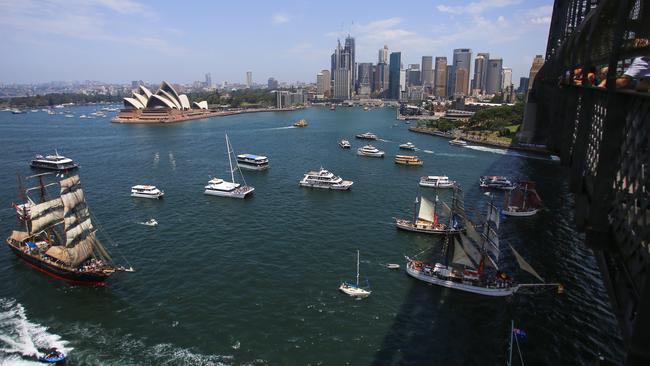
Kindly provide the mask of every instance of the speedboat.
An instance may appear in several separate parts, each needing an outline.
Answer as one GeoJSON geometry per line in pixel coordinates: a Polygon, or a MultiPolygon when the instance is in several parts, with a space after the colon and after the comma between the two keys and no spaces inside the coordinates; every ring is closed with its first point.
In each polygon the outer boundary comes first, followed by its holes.
{"type": "Polygon", "coordinates": [[[253,192],[254,188],[250,186],[243,186],[238,183],[234,182],[227,182],[222,179],[218,178],[212,178],[205,187],[204,194],[224,197],[239,198],[244,198],[253,192]]]}
{"type": "Polygon", "coordinates": [[[361,139],[373,140],[377,140],[378,138],[376,134],[369,132],[364,133],[355,135],[356,138],[361,139]]]}
{"type": "Polygon", "coordinates": [[[350,149],[351,147],[351,145],[349,141],[345,139],[343,139],[339,141],[339,146],[344,149],[350,149]]]}
{"type": "Polygon", "coordinates": [[[379,157],[383,158],[385,153],[384,152],[379,150],[373,146],[371,145],[365,145],[357,150],[357,155],[363,156],[374,157],[379,157]]]}
{"type": "Polygon", "coordinates": [[[418,156],[403,155],[396,155],[393,161],[397,164],[413,166],[422,166],[424,162],[417,157],[418,156]]]}
{"type": "Polygon", "coordinates": [[[158,199],[164,197],[164,192],[160,190],[154,185],[134,185],[131,190],[131,197],[147,198],[154,199],[158,199]]]}
{"type": "Polygon", "coordinates": [[[395,270],[400,269],[400,265],[398,264],[389,263],[385,265],[387,269],[391,269],[395,270]]]}
{"type": "Polygon", "coordinates": [[[516,185],[505,176],[481,176],[479,180],[480,187],[484,188],[488,188],[506,190],[510,190],[514,189],[516,185]]]}
{"type": "Polygon", "coordinates": [[[450,141],[449,142],[450,145],[456,146],[463,147],[467,145],[467,142],[463,140],[459,139],[461,138],[457,138],[450,141]]]}
{"type": "Polygon", "coordinates": [[[157,220],[153,219],[151,219],[145,222],[142,222],[142,224],[146,226],[150,226],[153,227],[158,226],[158,224],[157,220]]]}
{"type": "Polygon", "coordinates": [[[401,144],[400,143],[399,148],[405,150],[412,150],[410,151],[416,150],[416,145],[411,142],[407,142],[403,144],[401,144]]]}
{"type": "Polygon", "coordinates": [[[352,181],[343,180],[341,177],[337,176],[321,167],[319,171],[309,171],[305,174],[303,179],[299,183],[299,185],[305,187],[320,188],[338,190],[347,190],[353,185],[352,181]]]}
{"type": "Polygon", "coordinates": [[[61,362],[65,360],[65,355],[64,353],[59,351],[55,348],[51,348],[43,355],[38,356],[38,361],[42,363],[46,363],[55,364],[61,362]]]}
{"type": "Polygon", "coordinates": [[[424,176],[420,178],[419,185],[423,187],[442,188],[452,188],[456,185],[456,181],[452,181],[446,176],[424,176]]]}
{"type": "Polygon", "coordinates": [[[239,167],[244,169],[251,170],[263,170],[268,169],[269,165],[268,157],[259,155],[249,154],[238,154],[237,157],[237,163],[239,167]]]}
{"type": "Polygon", "coordinates": [[[292,125],[295,127],[305,127],[307,126],[307,122],[303,119],[301,119],[299,120],[292,125]]]}
{"type": "Polygon", "coordinates": [[[50,170],[63,171],[71,170],[79,167],[79,165],[71,159],[60,155],[55,151],[55,155],[49,155],[45,156],[41,155],[36,155],[34,159],[29,163],[32,168],[46,169],[50,170]]]}

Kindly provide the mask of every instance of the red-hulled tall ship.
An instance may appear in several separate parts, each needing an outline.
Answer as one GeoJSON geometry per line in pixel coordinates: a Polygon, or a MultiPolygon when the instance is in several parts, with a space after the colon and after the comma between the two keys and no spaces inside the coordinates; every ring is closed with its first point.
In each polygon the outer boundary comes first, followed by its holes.
{"type": "Polygon", "coordinates": [[[132,267],[127,268],[114,263],[109,253],[96,236],[97,230],[93,225],[90,212],[86,203],[78,174],[49,184],[44,184],[43,177],[54,174],[46,173],[26,178],[28,179],[39,177],[39,187],[29,188],[24,191],[25,195],[32,190],[39,190],[41,194],[40,203],[36,203],[27,197],[30,207],[29,217],[23,217],[24,230],[14,230],[7,240],[7,244],[16,255],[34,268],[55,278],[76,284],[103,285],[109,276],[117,272],[133,272],[132,267]],[[52,199],[47,197],[45,189],[50,186],[59,186],[61,195],[52,199]]]}

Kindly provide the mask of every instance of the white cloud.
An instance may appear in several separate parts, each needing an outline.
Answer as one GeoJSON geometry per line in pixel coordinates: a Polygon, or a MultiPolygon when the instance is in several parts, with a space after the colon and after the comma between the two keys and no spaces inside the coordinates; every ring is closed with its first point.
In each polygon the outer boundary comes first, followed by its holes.
{"type": "Polygon", "coordinates": [[[275,24],[283,24],[289,22],[291,18],[288,14],[284,13],[274,13],[272,17],[272,23],[275,24]]]}
{"type": "Polygon", "coordinates": [[[499,8],[517,4],[521,2],[521,0],[478,0],[465,5],[440,5],[436,8],[441,12],[455,14],[461,14],[465,13],[474,14],[478,14],[482,13],[490,8],[499,8]]]}
{"type": "Polygon", "coordinates": [[[542,25],[546,25],[550,24],[551,19],[552,15],[553,7],[552,5],[546,5],[535,8],[530,9],[525,13],[525,17],[527,21],[533,24],[542,25]]]}

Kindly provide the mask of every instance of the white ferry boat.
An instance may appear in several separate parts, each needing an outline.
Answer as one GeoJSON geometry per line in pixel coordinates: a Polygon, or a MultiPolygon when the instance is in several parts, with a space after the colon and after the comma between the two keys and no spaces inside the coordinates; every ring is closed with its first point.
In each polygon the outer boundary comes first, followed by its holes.
{"type": "Polygon", "coordinates": [[[134,197],[144,198],[157,199],[164,197],[164,192],[159,189],[153,185],[136,185],[131,188],[131,196],[134,197]]]}
{"type": "Polygon", "coordinates": [[[343,139],[339,141],[339,146],[344,149],[350,149],[351,147],[351,146],[350,142],[346,139],[343,139]]]}
{"type": "Polygon", "coordinates": [[[377,140],[378,138],[376,134],[369,132],[365,132],[367,133],[357,134],[355,137],[359,139],[377,140]]]}
{"type": "Polygon", "coordinates": [[[510,190],[514,189],[516,185],[510,180],[504,176],[481,176],[479,180],[480,187],[485,188],[489,188],[505,190],[510,190]]]}
{"type": "Polygon", "coordinates": [[[440,188],[452,188],[456,186],[456,182],[449,180],[448,176],[424,176],[420,178],[419,185],[423,187],[440,188]]]}
{"type": "Polygon", "coordinates": [[[240,168],[250,170],[264,170],[269,168],[269,162],[267,157],[258,155],[250,154],[241,154],[237,156],[237,163],[240,168]]]}
{"type": "Polygon", "coordinates": [[[363,156],[374,157],[379,157],[383,158],[385,153],[384,151],[381,151],[371,145],[366,145],[356,150],[357,151],[357,155],[363,156]]]}
{"type": "Polygon", "coordinates": [[[411,142],[407,142],[403,144],[401,144],[400,143],[399,148],[405,150],[412,150],[410,151],[416,150],[416,145],[411,142]]]}
{"type": "Polygon", "coordinates": [[[337,176],[321,167],[319,171],[309,171],[305,174],[303,178],[299,183],[300,186],[307,187],[328,189],[339,190],[347,190],[353,185],[352,181],[343,180],[341,177],[337,176]]]}
{"type": "Polygon", "coordinates": [[[205,187],[204,194],[218,196],[236,198],[245,198],[246,196],[254,191],[254,188],[246,185],[242,186],[238,183],[234,182],[227,182],[222,179],[218,178],[212,178],[205,187]]]}
{"type": "Polygon", "coordinates": [[[41,155],[36,155],[34,159],[31,161],[30,166],[33,168],[47,169],[49,170],[64,171],[71,170],[79,167],[79,165],[71,159],[60,155],[56,151],[54,155],[49,155],[45,156],[41,155]]]}
{"type": "Polygon", "coordinates": [[[467,145],[467,142],[458,138],[457,138],[450,141],[449,142],[450,145],[456,146],[463,147],[467,145]]]}

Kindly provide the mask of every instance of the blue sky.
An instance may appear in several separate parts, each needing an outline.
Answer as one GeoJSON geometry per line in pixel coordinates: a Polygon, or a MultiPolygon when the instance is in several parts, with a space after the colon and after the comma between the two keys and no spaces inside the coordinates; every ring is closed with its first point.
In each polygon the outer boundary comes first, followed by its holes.
{"type": "Polygon", "coordinates": [[[474,57],[478,52],[489,52],[491,56],[504,58],[504,66],[513,68],[513,81],[516,86],[520,76],[527,76],[534,55],[545,52],[553,0],[530,0],[352,1],[204,1],[84,0],[0,0],[0,83],[26,83],[59,80],[95,80],[121,83],[139,79],[156,83],[164,79],[179,83],[203,80],[205,72],[211,72],[213,81],[244,82],[246,70],[252,70],[254,82],[265,82],[271,76],[281,81],[314,81],[318,70],[329,68],[330,56],[338,38],[343,39],[349,31],[356,39],[357,62],[377,62],[377,50],[386,44],[391,51],[401,51],[404,65],[421,62],[422,55],[451,57],[454,48],[472,48],[474,57]]]}

